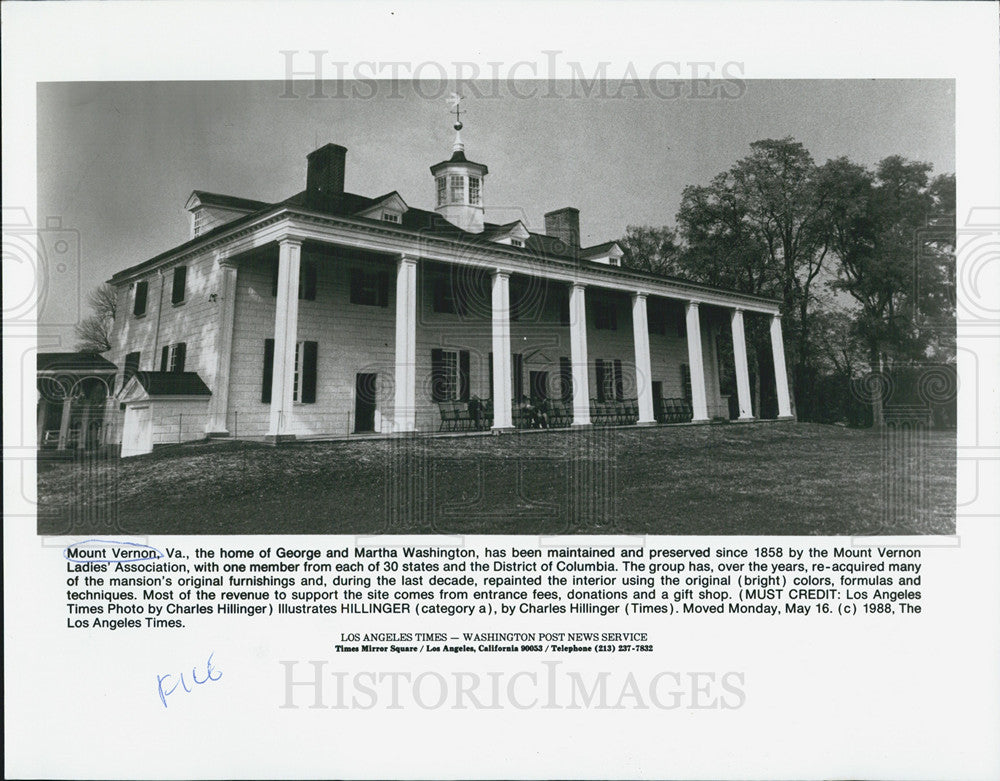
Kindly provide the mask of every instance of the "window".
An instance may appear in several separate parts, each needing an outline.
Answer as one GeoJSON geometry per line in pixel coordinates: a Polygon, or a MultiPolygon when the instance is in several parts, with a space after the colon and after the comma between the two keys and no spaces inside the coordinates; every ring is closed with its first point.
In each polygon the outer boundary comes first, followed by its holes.
{"type": "Polygon", "coordinates": [[[167,345],[162,348],[161,353],[160,372],[183,372],[184,370],[186,355],[186,343],[177,343],[173,345],[167,345]]]}
{"type": "Polygon", "coordinates": [[[469,203],[472,205],[479,205],[481,197],[480,195],[481,185],[481,179],[478,177],[469,177],[469,203]]]}
{"type": "Polygon", "coordinates": [[[400,217],[398,213],[392,212],[383,212],[382,216],[382,220],[387,222],[396,223],[400,223],[400,217]]]}
{"type": "Polygon", "coordinates": [[[605,402],[615,400],[621,401],[624,397],[624,387],[621,361],[617,359],[611,360],[596,359],[595,366],[597,402],[605,402]]]}
{"type": "Polygon", "coordinates": [[[450,193],[449,203],[465,203],[465,196],[464,177],[460,175],[449,175],[450,193]]]}
{"type": "Polygon", "coordinates": [[[447,176],[438,176],[436,180],[437,188],[437,205],[440,206],[445,204],[447,199],[447,176]]]}
{"type": "MultiPolygon", "coordinates": [[[[303,300],[316,300],[318,270],[316,260],[300,260],[299,272],[298,299],[303,300]]],[[[271,295],[276,298],[278,290],[279,268],[279,260],[275,259],[272,264],[272,284],[271,295]]]]}
{"type": "Polygon", "coordinates": [[[432,366],[432,398],[433,402],[454,401],[469,401],[470,351],[434,349],[431,356],[432,366]]]}
{"type": "Polygon", "coordinates": [[[649,300],[647,304],[647,314],[648,334],[666,336],[668,328],[668,320],[666,308],[662,301],[649,300]]]}
{"type": "Polygon", "coordinates": [[[176,305],[183,303],[185,299],[186,273],[187,266],[179,266],[174,269],[173,274],[171,300],[171,304],[176,305]]]}
{"type": "Polygon", "coordinates": [[[605,301],[596,301],[594,304],[595,320],[595,328],[601,330],[617,330],[617,309],[613,303],[605,301]]]}
{"type": "Polygon", "coordinates": [[[388,307],[389,275],[387,271],[370,271],[362,269],[352,269],[350,281],[350,302],[353,304],[388,307]]]}
{"type": "Polygon", "coordinates": [[[194,213],[193,222],[193,235],[196,236],[200,235],[209,229],[210,217],[206,210],[200,209],[194,213]]]}
{"type": "Polygon", "coordinates": [[[456,292],[453,279],[447,278],[438,278],[433,280],[433,311],[437,313],[456,314],[464,315],[466,311],[463,299],[456,292]]]}
{"type": "MultiPolygon", "coordinates": [[[[318,343],[313,341],[304,341],[296,344],[294,364],[293,387],[293,401],[304,404],[315,403],[317,386],[318,343]]],[[[274,339],[266,339],[264,345],[263,368],[261,390],[261,402],[270,404],[272,396],[274,353],[274,339]]]]}
{"type": "Polygon", "coordinates": [[[524,247],[524,242],[520,239],[515,238],[511,238],[510,242],[512,246],[517,247],[524,247]]]}
{"type": "Polygon", "coordinates": [[[125,356],[123,371],[123,382],[126,382],[139,371],[141,353],[137,351],[129,353],[125,356]]]}
{"type": "Polygon", "coordinates": [[[136,316],[143,316],[146,312],[148,292],[148,281],[141,281],[135,284],[134,304],[133,313],[136,316]]]}

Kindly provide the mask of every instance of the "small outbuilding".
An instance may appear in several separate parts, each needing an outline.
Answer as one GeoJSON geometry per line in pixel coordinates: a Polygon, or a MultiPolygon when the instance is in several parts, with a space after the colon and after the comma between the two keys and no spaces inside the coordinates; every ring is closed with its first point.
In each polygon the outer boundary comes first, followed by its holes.
{"type": "Polygon", "coordinates": [[[123,412],[121,457],[126,457],[149,453],[157,445],[201,439],[205,437],[205,428],[211,391],[196,372],[158,372],[138,372],[129,379],[119,397],[123,412]]]}

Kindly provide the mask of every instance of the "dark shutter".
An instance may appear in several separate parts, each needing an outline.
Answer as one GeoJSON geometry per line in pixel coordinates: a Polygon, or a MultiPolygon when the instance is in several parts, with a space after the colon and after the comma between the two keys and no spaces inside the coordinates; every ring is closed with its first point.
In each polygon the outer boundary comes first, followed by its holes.
{"type": "Polygon", "coordinates": [[[378,304],[383,307],[388,307],[389,299],[389,295],[390,275],[388,271],[384,270],[378,272],[378,304]]]}
{"type": "Polygon", "coordinates": [[[314,341],[305,341],[303,345],[303,351],[301,371],[301,403],[315,403],[316,399],[317,381],[318,343],[314,341]]]}
{"type": "Polygon", "coordinates": [[[686,336],[686,309],[681,307],[677,319],[677,336],[682,338],[686,336]]]}
{"type": "Polygon", "coordinates": [[[623,383],[622,364],[621,360],[616,359],[614,362],[614,391],[616,400],[623,400],[623,383]]]}
{"type": "Polygon", "coordinates": [[[492,399],[494,395],[494,376],[493,353],[489,351],[488,356],[488,366],[489,380],[488,397],[492,399]]]}
{"type": "Polygon", "coordinates": [[[311,301],[316,300],[317,274],[317,264],[313,261],[303,261],[301,267],[302,271],[300,285],[300,298],[311,301]]]}
{"type": "Polygon", "coordinates": [[[444,401],[444,392],[443,392],[445,380],[444,376],[443,353],[442,349],[432,349],[431,362],[431,389],[432,401],[436,403],[444,401]]]}
{"type": "Polygon", "coordinates": [[[274,349],[275,344],[274,339],[265,339],[264,352],[263,371],[261,393],[261,402],[266,403],[271,403],[273,371],[274,349]]]}
{"type": "Polygon", "coordinates": [[[133,352],[126,355],[124,364],[123,377],[123,381],[127,383],[127,380],[138,372],[140,361],[141,352],[133,352]]]}
{"type": "Polygon", "coordinates": [[[275,258],[272,263],[271,267],[272,281],[272,288],[271,293],[272,297],[277,297],[279,273],[279,259],[275,258]]]}
{"type": "Polygon", "coordinates": [[[596,396],[597,402],[604,402],[607,400],[605,394],[605,376],[604,361],[600,359],[596,359],[595,364],[596,396]]]}
{"type": "Polygon", "coordinates": [[[568,402],[572,401],[573,395],[572,364],[570,358],[560,357],[560,364],[561,396],[562,401],[568,402]]]}
{"type": "Polygon", "coordinates": [[[172,304],[177,304],[183,302],[185,298],[185,292],[186,276],[187,266],[179,266],[174,269],[171,300],[172,304]]]}
{"type": "Polygon", "coordinates": [[[433,306],[434,312],[448,312],[449,310],[447,306],[445,280],[435,279],[433,286],[433,306]]]}
{"type": "Polygon", "coordinates": [[[513,361],[513,373],[512,382],[513,386],[512,398],[515,403],[520,403],[523,399],[523,354],[517,353],[512,355],[513,361]]]}
{"type": "Polygon", "coordinates": [[[682,391],[685,399],[689,404],[692,403],[692,392],[690,371],[688,364],[681,364],[680,368],[681,374],[682,391]]]}
{"type": "Polygon", "coordinates": [[[183,372],[184,370],[186,354],[186,343],[177,343],[174,349],[175,350],[174,371],[177,372],[183,372]]]}
{"type": "Polygon", "coordinates": [[[137,316],[143,315],[146,311],[148,290],[148,282],[142,281],[136,284],[135,293],[134,308],[133,313],[137,316]]]}
{"type": "Polygon", "coordinates": [[[164,346],[161,351],[160,372],[167,372],[169,368],[169,346],[164,346]]]}
{"type": "Polygon", "coordinates": [[[567,326],[571,324],[570,311],[570,301],[568,293],[560,298],[560,325],[567,326]]]}
{"type": "Polygon", "coordinates": [[[468,350],[464,350],[459,352],[459,400],[468,402],[470,396],[470,354],[468,350]]]}
{"type": "Polygon", "coordinates": [[[364,280],[364,272],[359,269],[350,269],[350,301],[353,305],[362,303],[364,280]]]}

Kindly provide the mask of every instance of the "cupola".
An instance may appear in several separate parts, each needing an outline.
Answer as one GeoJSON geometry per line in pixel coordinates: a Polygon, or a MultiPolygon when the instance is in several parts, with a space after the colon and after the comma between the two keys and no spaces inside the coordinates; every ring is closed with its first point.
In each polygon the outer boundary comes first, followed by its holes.
{"type": "Polygon", "coordinates": [[[429,168],[435,180],[435,211],[458,228],[473,233],[481,233],[484,228],[484,179],[488,172],[487,166],[467,159],[465,155],[465,147],[460,135],[463,125],[460,119],[460,97],[453,93],[452,98],[456,120],[453,126],[456,132],[450,158],[429,168]]]}

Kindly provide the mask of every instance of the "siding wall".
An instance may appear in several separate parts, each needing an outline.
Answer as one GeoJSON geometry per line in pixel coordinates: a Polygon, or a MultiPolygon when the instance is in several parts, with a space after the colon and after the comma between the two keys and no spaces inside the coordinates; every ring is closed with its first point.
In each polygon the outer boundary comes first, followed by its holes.
{"type": "MultiPolygon", "coordinates": [[[[115,385],[116,391],[122,390],[125,355],[136,351],[140,352],[139,370],[156,371],[160,369],[160,355],[162,346],[186,342],[185,371],[196,371],[209,388],[213,387],[216,368],[216,342],[221,301],[210,301],[210,296],[218,291],[218,267],[212,253],[186,261],[187,266],[184,302],[176,305],[171,303],[173,267],[155,271],[138,281],[146,280],[149,284],[145,314],[137,317],[133,313],[136,282],[118,287],[118,313],[113,330],[112,349],[107,357],[118,366],[115,385]]],[[[111,441],[120,442],[120,429],[109,436],[111,441]]]]}
{"type": "MultiPolygon", "coordinates": [[[[303,251],[302,260],[317,263],[316,300],[300,300],[297,340],[318,342],[317,395],[315,404],[296,404],[293,431],[299,435],[348,435],[354,428],[356,374],[377,373],[376,430],[392,431],[395,347],[395,262],[361,257],[331,249],[322,253],[303,251]],[[350,275],[353,268],[387,271],[390,281],[386,307],[350,303],[350,275]]],[[[111,360],[119,367],[115,389],[121,389],[125,354],[140,350],[140,370],[158,370],[161,347],[183,341],[187,344],[185,370],[194,371],[214,390],[220,301],[210,301],[210,295],[218,290],[218,267],[211,254],[188,263],[185,303],[171,305],[172,267],[150,275],[146,315],[133,316],[134,284],[121,287],[111,360]]],[[[492,349],[490,275],[483,274],[464,284],[469,304],[465,315],[434,312],[434,279],[450,279],[449,269],[431,264],[418,264],[416,358],[417,430],[436,431],[441,418],[431,395],[431,350],[438,348],[470,351],[470,394],[491,398],[489,357],[492,349]]],[[[264,341],[274,336],[275,299],[272,293],[272,269],[278,249],[272,248],[238,262],[227,427],[240,437],[264,436],[268,427],[270,405],[261,401],[264,341]]],[[[560,321],[567,292],[565,285],[514,277],[511,286],[512,303],[520,298],[519,316],[511,321],[511,353],[524,355],[523,394],[528,397],[531,370],[548,372],[550,397],[559,397],[560,358],[570,358],[570,329],[560,321]]],[[[587,292],[590,397],[597,397],[595,360],[621,360],[625,398],[637,397],[630,297],[590,287],[587,292]],[[613,306],[617,314],[617,330],[596,329],[595,304],[600,300],[613,306]]],[[[683,397],[680,364],[688,362],[686,341],[671,325],[666,335],[650,334],[651,380],[663,382],[663,397],[683,397]]],[[[715,351],[716,328],[702,311],[702,337],[710,414],[724,414],[715,351]]],[[[108,414],[119,430],[108,433],[110,441],[120,441],[120,415],[108,414]]],[[[170,441],[169,425],[161,435],[170,441]]]]}
{"type": "MultiPolygon", "coordinates": [[[[377,373],[376,430],[392,431],[395,351],[395,263],[360,260],[334,253],[320,255],[304,252],[302,258],[318,262],[316,301],[299,300],[298,339],[318,342],[317,395],[316,404],[296,404],[293,430],[301,436],[350,433],[354,427],[355,379],[358,373],[377,373]],[[386,308],[350,303],[350,270],[359,267],[387,270],[391,280],[386,308]]],[[[438,348],[470,352],[470,395],[491,398],[489,357],[492,349],[489,275],[462,285],[469,295],[466,315],[434,312],[434,279],[450,278],[447,268],[422,263],[418,267],[416,358],[417,431],[436,431],[441,419],[431,394],[431,351],[438,348]]],[[[269,405],[261,401],[264,341],[274,335],[271,257],[244,262],[239,265],[230,392],[229,431],[238,430],[239,436],[263,436],[268,429],[269,405]]],[[[561,357],[570,358],[569,327],[560,322],[566,286],[512,279],[512,300],[520,293],[527,302],[511,325],[511,352],[524,355],[523,394],[529,396],[530,371],[548,371],[550,395],[558,396],[561,357]]],[[[636,397],[630,297],[590,288],[588,292],[588,349],[590,361],[590,396],[596,397],[595,359],[622,361],[625,398],[636,397]],[[617,330],[596,329],[592,302],[599,298],[613,303],[617,311],[617,330]]],[[[671,332],[668,336],[650,335],[653,380],[663,381],[665,397],[683,395],[680,364],[687,362],[687,340],[671,332]]],[[[718,378],[709,323],[702,323],[710,411],[719,404],[718,378]]]]}

